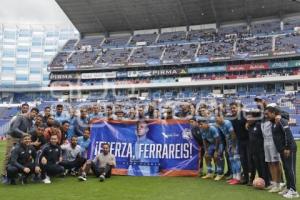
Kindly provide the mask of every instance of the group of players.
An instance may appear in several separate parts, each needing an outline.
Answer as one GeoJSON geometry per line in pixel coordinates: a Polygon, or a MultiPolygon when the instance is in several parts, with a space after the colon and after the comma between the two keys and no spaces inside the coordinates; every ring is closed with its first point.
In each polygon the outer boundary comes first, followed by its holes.
{"type": "Polygon", "coordinates": [[[38,108],[32,108],[29,112],[29,105],[25,103],[21,107],[21,112],[16,116],[12,118],[10,128],[6,135],[6,150],[2,172],[2,179],[3,183],[15,185],[19,179],[22,184],[28,183],[28,178],[32,177],[32,181],[41,181],[47,184],[51,183],[50,177],[55,176],[65,176],[69,174],[74,175],[80,174],[79,179],[85,181],[86,179],[86,173],[92,170],[95,175],[102,181],[111,176],[111,169],[116,166],[115,157],[110,153],[109,144],[102,144],[102,152],[97,155],[94,160],[87,160],[87,150],[90,144],[90,135],[89,120],[85,109],[81,109],[81,114],[77,117],[76,115],[70,116],[63,112],[63,105],[57,105],[55,114],[51,114],[51,108],[47,106],[44,110],[44,115],[39,114],[38,108]]]}
{"type": "Polygon", "coordinates": [[[37,108],[32,108],[29,112],[29,104],[22,104],[21,113],[12,119],[10,129],[7,134],[6,153],[2,173],[4,183],[16,184],[17,178],[23,183],[27,183],[29,177],[33,176],[34,181],[41,181],[45,183],[51,183],[50,176],[64,176],[68,174],[74,175],[79,174],[79,180],[86,181],[86,174],[91,170],[102,181],[111,176],[111,169],[116,166],[115,156],[110,153],[110,148],[108,144],[102,145],[102,152],[96,156],[94,160],[87,160],[87,150],[90,144],[90,132],[89,125],[95,118],[120,120],[127,119],[134,120],[159,119],[189,119],[191,123],[191,132],[195,140],[199,143],[201,155],[200,160],[201,175],[203,179],[212,179],[219,181],[226,177],[230,185],[243,184],[251,185],[257,173],[259,177],[263,178],[269,192],[278,193],[287,198],[300,197],[296,190],[296,155],[297,147],[290,129],[288,125],[289,115],[273,105],[268,105],[267,100],[258,96],[256,100],[259,110],[245,112],[241,104],[234,102],[228,106],[229,112],[225,105],[221,104],[212,110],[207,104],[202,104],[197,108],[192,103],[180,105],[177,111],[173,110],[171,106],[165,107],[162,112],[155,104],[149,104],[147,110],[142,106],[128,108],[128,112],[124,112],[122,105],[109,105],[101,107],[97,104],[87,107],[82,107],[77,117],[76,110],[71,108],[68,113],[64,113],[64,106],[60,104],[56,105],[55,113],[51,114],[51,107],[45,107],[42,116],[37,108]],[[207,173],[203,174],[203,160],[205,160],[207,173]],[[286,184],[280,184],[283,182],[282,167],[285,175],[286,184]],[[225,160],[227,164],[228,172],[224,174],[225,160]]]}
{"type": "Polygon", "coordinates": [[[254,179],[257,173],[265,182],[265,189],[272,193],[277,193],[286,198],[298,198],[299,194],[296,190],[296,157],[297,147],[291,131],[288,124],[289,118],[289,114],[281,110],[274,104],[267,104],[267,100],[258,96],[255,100],[258,106],[257,110],[244,112],[241,104],[234,102],[230,104],[230,111],[228,114],[221,106],[215,113],[211,113],[204,104],[200,109],[201,115],[197,118],[191,119],[192,133],[194,137],[198,142],[200,147],[202,158],[199,165],[203,168],[203,160],[205,160],[207,170],[207,174],[201,178],[205,179],[213,179],[217,182],[225,177],[230,185],[243,184],[252,185],[254,179]],[[226,159],[228,171],[224,176],[224,163],[226,159]],[[286,183],[283,182],[282,167],[285,175],[286,183]],[[212,165],[213,161],[214,167],[212,165]]]}

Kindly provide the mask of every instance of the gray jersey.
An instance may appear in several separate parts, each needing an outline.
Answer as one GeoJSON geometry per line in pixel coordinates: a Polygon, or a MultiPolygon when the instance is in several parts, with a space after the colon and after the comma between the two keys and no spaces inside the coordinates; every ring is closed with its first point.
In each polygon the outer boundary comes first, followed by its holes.
{"type": "Polygon", "coordinates": [[[78,144],[75,148],[72,148],[71,144],[63,144],[65,145],[61,145],[61,149],[63,150],[63,161],[71,161],[69,162],[76,160],[74,159],[78,158],[76,157],[81,155],[81,148],[78,144]]]}

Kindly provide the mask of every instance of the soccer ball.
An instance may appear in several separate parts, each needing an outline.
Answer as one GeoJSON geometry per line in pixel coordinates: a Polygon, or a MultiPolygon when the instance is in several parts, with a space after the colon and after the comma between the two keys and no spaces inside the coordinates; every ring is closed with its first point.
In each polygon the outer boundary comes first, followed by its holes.
{"type": "Polygon", "coordinates": [[[257,189],[260,189],[261,190],[265,188],[265,183],[264,179],[263,179],[259,177],[257,178],[255,178],[253,182],[253,187],[257,189]]]}

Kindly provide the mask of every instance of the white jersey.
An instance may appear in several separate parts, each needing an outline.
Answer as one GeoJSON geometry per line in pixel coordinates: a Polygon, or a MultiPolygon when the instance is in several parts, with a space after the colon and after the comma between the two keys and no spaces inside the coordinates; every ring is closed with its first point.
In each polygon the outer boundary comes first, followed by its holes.
{"type": "Polygon", "coordinates": [[[272,143],[272,144],[274,143],[273,139],[272,128],[272,123],[269,121],[265,121],[261,123],[261,127],[264,139],[264,143],[265,145],[268,144],[272,143]]]}

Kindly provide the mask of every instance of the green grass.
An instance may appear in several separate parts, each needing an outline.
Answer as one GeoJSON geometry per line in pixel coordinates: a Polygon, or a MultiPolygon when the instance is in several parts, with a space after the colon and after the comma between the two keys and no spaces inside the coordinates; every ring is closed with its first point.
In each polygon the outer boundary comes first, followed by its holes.
{"type": "MultiPolygon", "coordinates": [[[[201,180],[200,178],[180,177],[133,177],[115,176],[103,183],[101,183],[95,178],[91,178],[86,182],[78,182],[76,178],[70,177],[62,179],[60,178],[53,179],[53,184],[48,185],[42,184],[33,184],[12,186],[4,185],[0,185],[0,197],[4,200],[30,200],[34,200],[38,199],[45,200],[79,200],[86,199],[90,200],[97,199],[105,200],[106,199],[113,200],[117,199],[130,200],[151,200],[155,199],[174,200],[190,199],[189,200],[203,199],[207,200],[212,199],[248,200],[269,200],[284,199],[276,194],[271,194],[265,191],[260,191],[247,186],[230,186],[225,183],[225,181],[219,182],[215,182],[211,180],[201,180]]],[[[0,162],[2,163],[5,142],[0,142],[0,162]]],[[[299,162],[300,154],[298,153],[297,157],[298,161],[298,165],[297,169],[298,179],[300,178],[300,164],[299,162]]],[[[298,188],[300,186],[298,181],[298,188]]]]}

